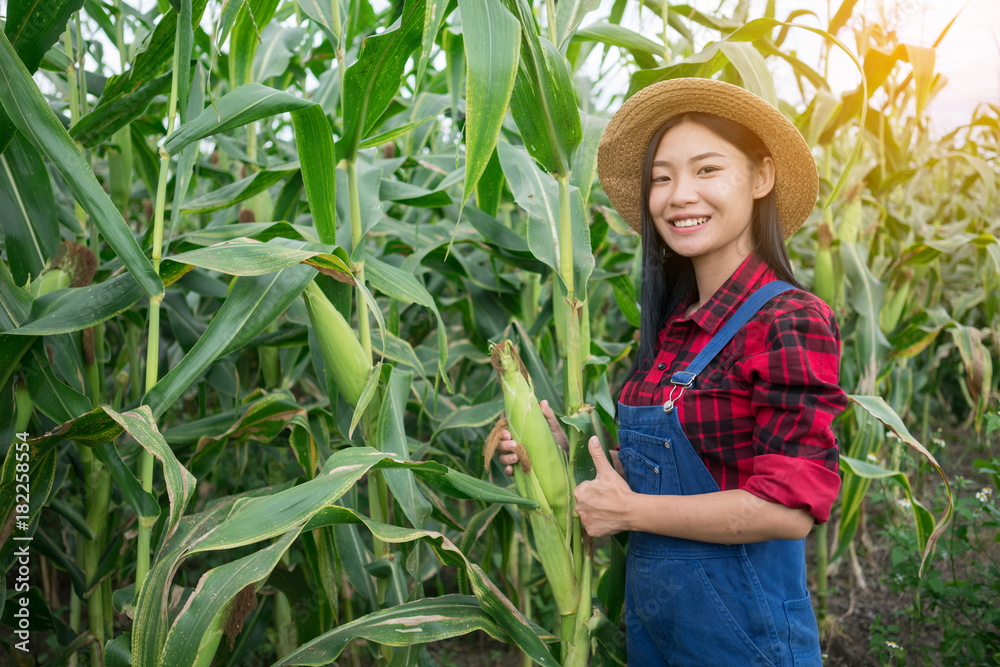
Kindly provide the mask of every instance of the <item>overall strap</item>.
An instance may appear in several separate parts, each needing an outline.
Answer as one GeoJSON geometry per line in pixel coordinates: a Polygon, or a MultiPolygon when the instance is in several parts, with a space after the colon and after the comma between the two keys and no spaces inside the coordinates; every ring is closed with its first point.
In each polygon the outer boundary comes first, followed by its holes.
{"type": "Polygon", "coordinates": [[[682,387],[690,387],[693,383],[695,378],[704,368],[725,346],[746,323],[774,296],[794,288],[791,284],[783,281],[773,281],[761,287],[748,298],[740,308],[736,311],[688,366],[685,370],[674,373],[671,378],[671,382],[682,387]]]}

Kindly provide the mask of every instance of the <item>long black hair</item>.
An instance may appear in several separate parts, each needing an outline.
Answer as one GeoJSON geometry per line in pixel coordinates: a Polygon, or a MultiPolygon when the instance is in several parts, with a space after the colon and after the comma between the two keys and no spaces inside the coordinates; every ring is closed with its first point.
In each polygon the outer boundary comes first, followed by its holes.
{"type": "MultiPolygon", "coordinates": [[[[746,155],[757,168],[770,153],[765,144],[756,134],[740,123],[713,114],[691,112],[672,117],[661,126],[649,142],[645,153],[641,183],[642,219],[642,266],[639,304],[641,309],[639,346],[626,382],[635,374],[649,369],[658,352],[658,335],[669,316],[688,292],[696,286],[692,260],[672,252],[655,229],[648,207],[652,165],[659,142],[665,132],[687,120],[703,126],[733,145],[746,155]]],[[[751,223],[751,240],[757,255],[773,269],[778,279],[802,288],[794,276],[786,247],[778,213],[775,187],[767,195],[754,201],[751,223]]]]}

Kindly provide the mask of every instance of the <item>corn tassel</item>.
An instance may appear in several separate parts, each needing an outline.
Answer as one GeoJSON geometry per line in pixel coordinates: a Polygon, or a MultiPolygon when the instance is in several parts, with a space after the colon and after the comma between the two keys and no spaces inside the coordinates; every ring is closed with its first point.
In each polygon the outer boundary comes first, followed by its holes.
{"type": "Polygon", "coordinates": [[[328,370],[331,374],[340,392],[351,406],[356,406],[368,379],[371,367],[370,359],[365,354],[357,335],[345,319],[329,300],[317,284],[314,282],[309,284],[303,294],[310,320],[328,370]]]}
{"type": "Polygon", "coordinates": [[[521,447],[518,452],[520,461],[514,472],[515,485],[521,495],[538,503],[540,508],[528,514],[538,558],[552,588],[557,608],[563,617],[575,614],[579,599],[579,590],[567,531],[572,530],[571,514],[572,507],[566,456],[556,442],[542,413],[527,375],[510,342],[505,340],[492,347],[492,362],[500,380],[505,400],[506,423],[499,422],[495,432],[506,428],[521,447]]]}

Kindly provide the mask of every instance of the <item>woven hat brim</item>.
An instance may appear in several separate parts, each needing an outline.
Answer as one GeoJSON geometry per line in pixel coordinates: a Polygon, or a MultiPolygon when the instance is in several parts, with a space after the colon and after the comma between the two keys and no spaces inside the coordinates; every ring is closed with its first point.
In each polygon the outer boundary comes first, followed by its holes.
{"type": "Polygon", "coordinates": [[[806,142],[795,126],[776,108],[758,96],[738,86],[710,79],[680,78],[657,83],[641,90],[624,103],[608,124],[599,145],[598,166],[599,179],[614,208],[631,227],[640,233],[642,212],[641,189],[642,168],[646,149],[655,132],[670,118],[688,112],[710,113],[741,123],[760,137],[769,150],[775,163],[777,209],[786,239],[804,223],[815,205],[818,194],[818,174],[815,160],[806,142]]]}

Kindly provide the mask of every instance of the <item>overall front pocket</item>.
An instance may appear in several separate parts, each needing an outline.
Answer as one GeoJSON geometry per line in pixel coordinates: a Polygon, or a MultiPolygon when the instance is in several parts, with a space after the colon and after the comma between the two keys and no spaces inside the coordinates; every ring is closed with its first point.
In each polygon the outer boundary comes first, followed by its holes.
{"type": "Polygon", "coordinates": [[[822,659],[815,613],[812,606],[810,596],[801,599],[785,601],[783,605],[789,630],[789,644],[794,667],[814,667],[822,664],[822,659]]]}
{"type": "Polygon", "coordinates": [[[635,605],[628,612],[627,625],[630,632],[636,632],[656,646],[663,664],[699,667],[706,665],[738,665],[742,667],[774,667],[782,662],[776,634],[766,603],[754,583],[746,580],[739,556],[699,558],[652,558],[636,556],[630,559],[627,575],[627,590],[635,605]]]}
{"type": "Polygon", "coordinates": [[[619,460],[625,474],[625,478],[632,491],[643,494],[660,494],[661,471],[659,465],[633,449],[624,447],[619,452],[619,460]]]}

